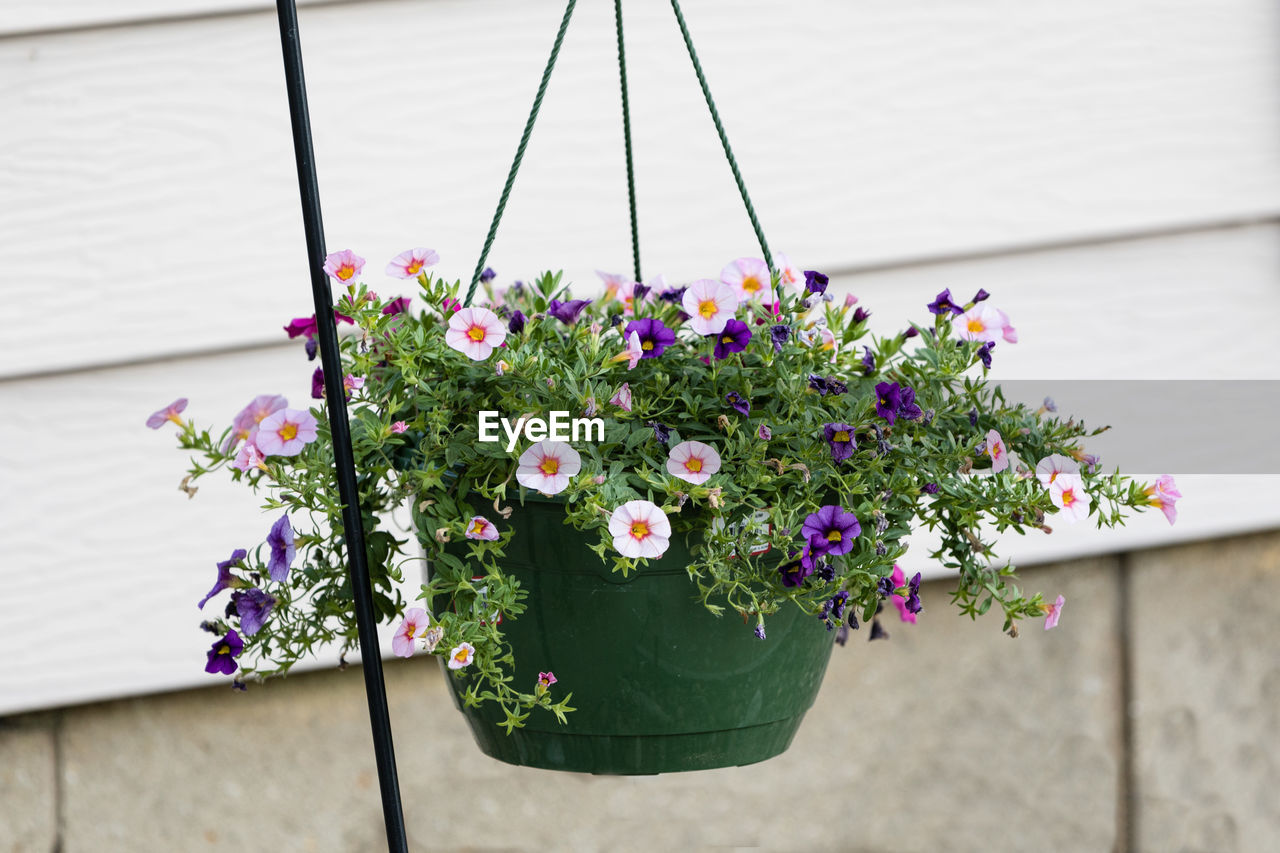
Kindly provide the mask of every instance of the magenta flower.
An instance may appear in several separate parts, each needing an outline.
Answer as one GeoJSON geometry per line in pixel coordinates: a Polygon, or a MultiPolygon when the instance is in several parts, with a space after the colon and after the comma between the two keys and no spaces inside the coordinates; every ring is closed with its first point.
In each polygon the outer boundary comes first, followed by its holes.
{"type": "Polygon", "coordinates": [[[1046,631],[1056,627],[1059,621],[1061,612],[1065,602],[1065,597],[1059,594],[1053,604],[1045,604],[1039,605],[1046,615],[1044,625],[1046,631]]]}
{"type": "Polygon", "coordinates": [[[317,437],[317,420],[308,410],[283,409],[271,414],[261,422],[255,440],[256,445],[264,456],[294,456],[317,437]]]}
{"type": "Polygon", "coordinates": [[[400,657],[408,658],[414,654],[415,646],[415,641],[426,633],[429,623],[429,617],[424,608],[411,608],[406,611],[403,621],[397,628],[392,640],[393,653],[400,657]]]}
{"type": "Polygon", "coordinates": [[[841,462],[852,457],[856,446],[853,427],[843,423],[829,423],[824,425],[824,436],[830,447],[833,461],[841,462]]]}
{"type": "Polygon", "coordinates": [[[153,413],[146,419],[146,426],[152,429],[159,429],[165,422],[170,421],[180,426],[184,426],[184,422],[179,414],[184,411],[188,404],[187,398],[179,398],[164,408],[153,413]]]}
{"type": "Polygon", "coordinates": [[[714,356],[718,360],[727,358],[730,354],[744,351],[753,335],[746,324],[734,319],[729,319],[726,323],[722,331],[715,335],[714,356]]]}
{"type": "Polygon", "coordinates": [[[343,250],[329,254],[326,258],[323,270],[332,278],[339,283],[352,285],[364,266],[365,260],[355,254],[350,250],[343,250]]]}
{"type": "Polygon", "coordinates": [[[248,583],[232,574],[231,568],[243,568],[243,562],[248,552],[244,549],[235,549],[227,560],[217,563],[218,574],[214,587],[198,602],[198,609],[202,609],[209,600],[223,590],[230,588],[240,588],[247,587],[248,583]]]}
{"type": "Polygon", "coordinates": [[[240,627],[246,636],[254,636],[264,625],[267,617],[277,602],[276,598],[267,594],[259,589],[253,588],[246,591],[237,591],[232,594],[231,601],[240,619],[240,627]]]}
{"type": "Polygon", "coordinates": [[[390,428],[391,433],[396,434],[402,434],[407,431],[408,427],[405,421],[401,420],[393,423],[390,428]]]}
{"type": "Polygon", "coordinates": [[[624,557],[637,558],[658,558],[668,549],[671,532],[670,522],[660,507],[648,500],[634,500],[625,503],[616,508],[610,516],[609,530],[614,546],[624,557]]]}
{"type": "Polygon", "coordinates": [[[714,447],[698,441],[685,441],[671,448],[666,466],[669,473],[678,478],[695,485],[701,485],[721,469],[721,459],[714,447]]]}
{"type": "Polygon", "coordinates": [[[539,672],[535,689],[538,694],[544,693],[551,685],[557,683],[557,679],[553,672],[539,672]]]}
{"type": "Polygon", "coordinates": [[[409,297],[399,297],[386,304],[381,310],[381,314],[386,315],[393,315],[407,312],[412,302],[409,297]]]}
{"type": "Polygon", "coordinates": [[[238,633],[234,630],[229,630],[225,636],[214,642],[209,652],[205,672],[213,674],[233,674],[239,666],[235,663],[235,659],[243,652],[244,644],[238,633]]]}
{"type": "Polygon", "coordinates": [[[632,394],[628,383],[623,383],[609,401],[610,404],[618,407],[628,412],[632,411],[632,394]]]}
{"type": "Polygon", "coordinates": [[[674,344],[676,339],[673,331],[667,327],[659,320],[648,318],[629,322],[625,329],[625,335],[629,338],[633,333],[637,335],[642,353],[642,358],[656,358],[662,355],[666,348],[674,344]]]}
{"type": "Polygon", "coordinates": [[[463,308],[451,316],[445,338],[447,345],[475,361],[487,359],[494,349],[503,343],[507,332],[506,328],[500,319],[489,309],[481,307],[463,308]]]}
{"type": "Polygon", "coordinates": [[[268,471],[264,457],[254,441],[256,433],[241,445],[231,466],[245,473],[253,469],[268,471]]]}
{"type": "Polygon", "coordinates": [[[478,540],[495,541],[501,537],[495,524],[484,517],[478,515],[472,517],[468,523],[465,532],[465,538],[478,540]]]}
{"type": "Polygon", "coordinates": [[[438,262],[439,254],[433,250],[425,248],[414,248],[398,254],[388,265],[386,269],[386,274],[391,277],[406,279],[415,278],[424,267],[431,266],[438,262]]]}
{"type": "Polygon", "coordinates": [[[1160,508],[1171,525],[1177,520],[1176,501],[1183,496],[1177,488],[1174,479],[1171,475],[1162,475],[1155,483],[1144,490],[1149,497],[1147,504],[1160,508]]]}
{"type": "MultiPolygon", "coordinates": [[[[310,340],[318,334],[318,324],[316,314],[308,318],[293,318],[287,326],[283,327],[290,339],[303,336],[310,340]]],[[[348,324],[355,324],[353,319],[334,310],[335,322],[344,322],[348,324]]]]}
{"type": "Polygon", "coordinates": [[[709,279],[704,279],[693,282],[685,290],[682,297],[682,305],[686,313],[690,315],[689,326],[700,335],[711,335],[720,333],[733,316],[739,304],[737,293],[734,288],[722,282],[709,279]]]}
{"type": "Polygon", "coordinates": [[[735,289],[743,302],[754,299],[770,303],[774,302],[769,267],[761,258],[739,258],[728,265],[721,271],[721,281],[735,289]]]}
{"type": "Polygon", "coordinates": [[[266,542],[270,549],[270,555],[267,568],[270,578],[274,581],[281,582],[286,580],[296,553],[295,537],[287,513],[279,518],[272,526],[267,536],[266,542]]]}

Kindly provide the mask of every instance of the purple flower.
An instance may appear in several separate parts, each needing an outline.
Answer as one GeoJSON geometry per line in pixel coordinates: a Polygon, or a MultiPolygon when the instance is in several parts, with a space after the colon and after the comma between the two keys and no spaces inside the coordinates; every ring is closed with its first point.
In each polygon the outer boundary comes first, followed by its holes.
{"type": "Polygon", "coordinates": [[[902,334],[903,339],[910,339],[915,337],[919,335],[919,329],[913,326],[905,330],[902,334]]]}
{"type": "Polygon", "coordinates": [[[770,329],[770,336],[776,353],[781,351],[783,346],[789,339],[791,335],[791,328],[785,324],[773,325],[770,329]]]}
{"type": "Polygon", "coordinates": [[[830,390],[828,386],[826,378],[816,374],[810,374],[808,381],[810,389],[817,391],[821,396],[825,396],[830,390]]]}
{"type": "Polygon", "coordinates": [[[895,422],[900,407],[902,394],[900,387],[897,383],[882,382],[876,385],[876,400],[875,405],[876,413],[890,424],[895,422]]]}
{"type": "Polygon", "coordinates": [[[684,294],[688,287],[686,286],[668,288],[658,293],[656,298],[660,301],[676,304],[681,304],[684,294]]]}
{"type": "Polygon", "coordinates": [[[317,339],[313,337],[308,337],[306,341],[304,348],[308,361],[313,361],[317,355],[318,347],[318,343],[317,339]]]}
{"type": "Polygon", "coordinates": [[[550,303],[547,313],[569,325],[574,324],[579,318],[582,311],[592,300],[586,300],[576,299],[565,302],[553,299],[550,303]]]}
{"type": "Polygon", "coordinates": [[[324,399],[324,377],[322,368],[317,367],[312,375],[311,382],[311,397],[315,399],[324,399]]]}
{"type": "Polygon", "coordinates": [[[858,520],[853,513],[845,512],[839,505],[826,505],[807,517],[802,527],[801,534],[812,543],[816,539],[823,541],[826,554],[839,555],[847,553],[853,549],[853,541],[862,531],[858,520]]]}
{"type": "Polygon", "coordinates": [[[751,409],[751,403],[742,397],[737,391],[726,394],[725,401],[736,411],[744,417],[749,417],[751,409]]]}
{"type": "Polygon", "coordinates": [[[940,489],[938,483],[928,482],[921,487],[921,492],[928,494],[937,494],[940,489]]]}
{"type": "Polygon", "coordinates": [[[872,641],[880,639],[889,639],[889,633],[883,629],[878,619],[874,619],[873,618],[869,637],[869,641],[872,641]]]}
{"type": "Polygon", "coordinates": [[[928,305],[928,310],[935,315],[941,315],[948,312],[959,315],[963,313],[963,308],[955,304],[951,299],[949,287],[938,294],[936,300],[928,305]]]}
{"type": "Polygon", "coordinates": [[[838,645],[842,646],[846,645],[849,634],[849,628],[847,624],[842,623],[838,629],[836,634],[835,641],[838,645]]]}
{"type": "Polygon", "coordinates": [[[821,294],[825,293],[829,282],[829,277],[819,272],[811,270],[804,271],[806,291],[810,293],[821,294]]]}
{"type": "Polygon", "coordinates": [[[232,604],[240,619],[241,628],[246,636],[251,636],[257,633],[263,626],[268,615],[277,602],[276,598],[267,594],[260,589],[254,588],[246,591],[238,591],[232,594],[232,604]]]}
{"type": "Polygon", "coordinates": [[[244,644],[236,630],[229,630],[226,635],[215,642],[208,652],[208,659],[205,669],[207,673],[215,674],[219,673],[230,674],[234,673],[239,666],[233,660],[243,652],[244,644]]]}
{"type": "Polygon", "coordinates": [[[824,602],[818,618],[826,624],[827,630],[831,630],[837,625],[842,623],[849,596],[848,591],[842,590],[828,600],[824,602]]]}
{"type": "Polygon", "coordinates": [[[978,424],[978,412],[976,408],[972,408],[968,414],[968,418],[972,428],[976,428],[978,424]]]}
{"type": "Polygon", "coordinates": [[[1045,396],[1042,406],[1047,412],[1054,413],[1058,410],[1055,402],[1051,397],[1045,396]]]}
{"type": "Polygon", "coordinates": [[[874,374],[876,367],[876,360],[874,355],[869,346],[864,346],[865,353],[861,361],[866,375],[874,374]]]}
{"type": "Polygon", "coordinates": [[[921,581],[921,573],[917,572],[908,584],[909,594],[904,605],[905,609],[912,614],[917,614],[923,609],[918,594],[921,581]]]}
{"type": "Polygon", "coordinates": [[[871,316],[871,312],[867,311],[863,307],[858,307],[855,311],[852,317],[852,323],[857,324],[864,322],[871,316]]]}
{"type": "Polygon", "coordinates": [[[647,285],[639,283],[635,283],[632,289],[632,305],[638,305],[648,293],[651,289],[651,287],[647,285]]]}
{"type": "Polygon", "coordinates": [[[198,608],[202,609],[207,601],[223,590],[229,588],[235,588],[245,586],[246,582],[232,575],[231,571],[232,567],[240,567],[247,554],[246,549],[235,549],[227,560],[217,563],[218,575],[214,586],[198,604],[198,608]]]}
{"type": "Polygon", "coordinates": [[[492,281],[496,276],[496,272],[491,267],[487,267],[481,272],[480,281],[486,283],[492,281]]]}
{"type": "Polygon", "coordinates": [[[989,298],[990,294],[984,289],[980,288],[973,298],[972,302],[975,304],[982,302],[989,298]]]}
{"type": "Polygon", "coordinates": [[[664,446],[667,445],[670,439],[670,429],[665,425],[656,421],[650,421],[645,424],[652,428],[654,432],[655,439],[664,446]]]}
{"type": "Polygon", "coordinates": [[[296,553],[294,534],[287,513],[277,520],[270,529],[266,541],[271,550],[267,568],[271,579],[278,582],[286,580],[296,553]]]}
{"type": "Polygon", "coordinates": [[[991,351],[995,345],[995,341],[987,341],[982,344],[978,350],[979,357],[985,368],[989,369],[992,365],[992,358],[991,351]]]}
{"type": "Polygon", "coordinates": [[[766,442],[772,439],[772,433],[770,429],[767,425],[762,423],[759,427],[757,433],[759,439],[766,442]]]}
{"type": "Polygon", "coordinates": [[[844,423],[826,423],[824,427],[824,436],[830,447],[833,461],[840,462],[852,457],[855,447],[854,428],[844,423]]]}
{"type": "Polygon", "coordinates": [[[521,311],[517,310],[512,315],[508,324],[508,329],[510,333],[518,335],[522,333],[525,327],[527,318],[521,311]]]}
{"type": "Polygon", "coordinates": [[[782,585],[786,587],[793,588],[802,586],[807,578],[812,575],[814,570],[811,561],[807,566],[803,560],[792,560],[779,566],[782,585]]]}
{"type": "Polygon", "coordinates": [[[744,323],[735,319],[729,319],[726,323],[724,330],[712,336],[715,338],[714,355],[717,360],[726,358],[733,353],[742,352],[747,346],[752,336],[748,326],[744,323]]]}
{"type": "Polygon", "coordinates": [[[665,349],[675,343],[675,333],[658,320],[648,318],[629,322],[625,329],[624,338],[629,338],[633,332],[638,334],[643,352],[642,358],[655,358],[661,356],[665,349]]]}
{"type": "Polygon", "coordinates": [[[915,420],[920,418],[923,413],[921,409],[915,402],[915,393],[913,388],[906,386],[901,389],[899,406],[897,412],[899,416],[908,420],[915,420]]]}
{"type": "Polygon", "coordinates": [[[389,315],[406,313],[411,303],[410,297],[400,297],[386,304],[380,312],[384,315],[389,315]]]}
{"type": "Polygon", "coordinates": [[[755,628],[754,632],[756,637],[761,640],[765,640],[766,638],[765,628],[763,623],[759,623],[755,628]]]}

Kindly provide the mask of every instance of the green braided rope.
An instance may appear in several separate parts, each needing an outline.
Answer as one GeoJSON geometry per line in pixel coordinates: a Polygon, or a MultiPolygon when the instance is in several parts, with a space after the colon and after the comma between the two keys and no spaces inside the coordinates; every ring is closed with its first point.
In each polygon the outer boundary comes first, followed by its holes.
{"type": "Polygon", "coordinates": [[[629,107],[622,14],[622,0],[615,0],[616,23],[621,97],[627,178],[634,271],[634,280],[638,282],[642,281],[638,232],[636,197],[634,175],[629,107]]]}
{"type": "Polygon", "coordinates": [[[751,223],[753,227],[766,262],[771,271],[775,268],[763,231],[756,214],[711,94],[678,2],[678,0],[671,0],[671,4],[708,107],[751,223]]]}
{"type": "Polygon", "coordinates": [[[561,24],[556,37],[511,167],[496,209],[464,302],[464,306],[469,306],[473,298],[494,240],[502,216],[528,143],[568,26],[577,0],[568,0],[561,24]]]}

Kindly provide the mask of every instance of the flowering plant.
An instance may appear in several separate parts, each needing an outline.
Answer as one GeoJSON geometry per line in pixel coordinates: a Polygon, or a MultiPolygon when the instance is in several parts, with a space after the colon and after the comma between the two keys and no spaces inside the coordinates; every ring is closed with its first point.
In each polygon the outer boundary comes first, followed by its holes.
{"type": "MultiPolygon", "coordinates": [[[[876,614],[888,599],[909,622],[920,613],[919,572],[909,579],[897,564],[913,527],[939,531],[940,543],[930,558],[959,576],[953,601],[973,618],[997,606],[1011,635],[1027,616],[1055,626],[1064,605],[1018,589],[1011,565],[994,560],[992,535],[1090,519],[1100,526],[1116,526],[1126,510],[1157,506],[1173,521],[1178,490],[1170,477],[1147,486],[1101,469],[1082,442],[1099,431],[1057,416],[1050,400],[1038,409],[1009,401],[986,379],[996,345],[1018,340],[1014,328],[983,291],[961,305],[946,290],[927,306],[933,320],[881,338],[867,332],[868,313],[853,296],[834,299],[823,274],[744,257],[716,277],[676,286],[603,274],[604,292],[575,299],[555,273],[500,288],[487,270],[480,304],[463,307],[458,286],[429,274],[437,254],[417,248],[392,260],[387,274],[418,286],[417,297],[382,298],[358,282],[364,261],[349,251],[332,254],[325,268],[341,289],[334,316],[349,329],[340,345],[374,595],[381,619],[396,625],[395,654],[432,653],[467,681],[466,702],[497,701],[513,727],[539,706],[563,718],[569,708],[550,671],[528,685],[511,683],[513,651],[503,640],[502,620],[520,618],[524,591],[502,569],[510,516],[537,492],[563,503],[566,523],[594,538],[593,551],[623,575],[664,554],[674,537],[689,544],[691,589],[715,615],[733,609],[763,642],[770,616],[783,607],[802,607],[843,640],[863,623],[882,635],[876,614]],[[408,505],[431,575],[413,607],[396,591],[406,562],[419,559],[386,523],[389,511],[408,505]],[[567,442],[548,435],[545,418],[556,411],[599,422],[595,435],[567,442]],[[485,435],[500,413],[503,434],[485,435]]],[[[218,468],[262,494],[276,517],[263,543],[218,563],[217,581],[200,606],[229,588],[229,603],[203,626],[216,636],[206,669],[237,676],[281,674],[320,644],[356,645],[341,515],[331,487],[333,455],[323,403],[295,409],[281,396],[259,395],[218,435],[183,419],[184,400],[154,414],[147,425],[179,424],[179,446],[197,454],[184,486],[218,468]]],[[[300,318],[285,328],[315,355],[315,318],[300,318]]],[[[313,396],[324,396],[317,368],[313,396]]]]}

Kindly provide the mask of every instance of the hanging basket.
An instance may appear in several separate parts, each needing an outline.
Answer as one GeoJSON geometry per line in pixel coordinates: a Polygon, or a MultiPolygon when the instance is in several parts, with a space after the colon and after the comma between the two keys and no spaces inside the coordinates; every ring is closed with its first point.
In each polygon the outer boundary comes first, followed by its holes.
{"type": "Polygon", "coordinates": [[[515,653],[515,683],[535,683],[539,669],[553,671],[577,708],[562,725],[551,714],[534,714],[510,735],[500,726],[501,712],[490,703],[470,709],[460,701],[467,677],[446,671],[454,700],[467,719],[480,750],[509,764],[600,774],[650,774],[751,764],[785,752],[817,694],[831,653],[833,635],[817,619],[792,606],[770,616],[768,641],[763,642],[732,612],[717,618],[698,600],[685,568],[691,558],[684,543],[674,538],[666,554],[623,579],[588,548],[589,536],[566,525],[562,503],[530,495],[508,520],[514,531],[502,568],[527,591],[526,612],[502,625],[515,653]]]}

